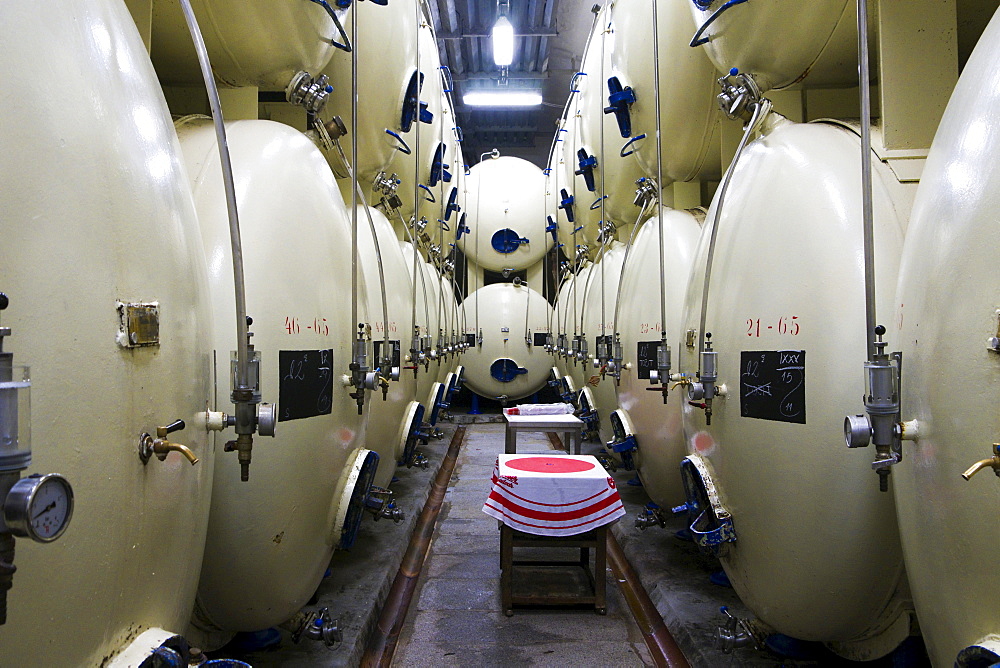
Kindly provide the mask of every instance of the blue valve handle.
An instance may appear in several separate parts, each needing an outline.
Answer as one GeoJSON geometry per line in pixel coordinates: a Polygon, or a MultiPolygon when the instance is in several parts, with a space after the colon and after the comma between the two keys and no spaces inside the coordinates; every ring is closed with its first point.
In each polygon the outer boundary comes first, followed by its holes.
{"type": "Polygon", "coordinates": [[[609,106],[604,108],[605,115],[611,113],[615,114],[620,133],[623,138],[631,137],[631,129],[630,106],[637,100],[633,88],[627,86],[623,87],[618,77],[614,76],[608,79],[609,97],[608,95],[609,106]]]}
{"type": "Polygon", "coordinates": [[[449,196],[448,202],[445,209],[444,220],[446,221],[450,220],[450,216],[452,212],[457,212],[461,211],[461,206],[456,203],[458,192],[457,187],[453,186],[449,196]]]}
{"type": "Polygon", "coordinates": [[[466,224],[466,213],[463,213],[458,223],[456,230],[456,240],[460,240],[463,235],[471,232],[471,230],[466,224]]]}
{"type": "Polygon", "coordinates": [[[596,190],[594,171],[598,164],[597,157],[589,155],[585,148],[580,148],[577,152],[579,169],[574,172],[577,175],[583,176],[588,190],[592,192],[596,190]]]}
{"type": "Polygon", "coordinates": [[[548,224],[545,228],[545,231],[551,234],[554,242],[558,241],[557,235],[558,231],[558,225],[553,221],[552,216],[547,216],[546,221],[547,219],[548,224]]]}
{"type": "Polygon", "coordinates": [[[575,222],[574,209],[574,196],[569,194],[566,189],[561,189],[560,194],[561,198],[562,198],[558,208],[564,210],[567,220],[571,223],[575,222]]]}
{"type": "Polygon", "coordinates": [[[432,187],[436,186],[440,181],[451,182],[451,175],[447,169],[445,158],[447,150],[447,145],[443,142],[439,142],[433,157],[429,177],[429,185],[432,187]]]}

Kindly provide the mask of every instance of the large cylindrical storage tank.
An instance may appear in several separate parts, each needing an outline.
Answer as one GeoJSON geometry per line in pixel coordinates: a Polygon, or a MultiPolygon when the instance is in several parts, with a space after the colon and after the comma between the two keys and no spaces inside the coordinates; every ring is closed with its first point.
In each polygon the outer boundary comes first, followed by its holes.
{"type": "MultiPolygon", "coordinates": [[[[1000,19],[995,15],[962,73],[934,139],[913,208],[902,257],[895,313],[882,311],[879,318],[890,330],[888,350],[902,350],[904,363],[901,385],[902,420],[916,420],[920,426],[916,442],[903,442],[903,461],[892,469],[890,484],[895,494],[906,568],[921,628],[933,665],[952,666],[959,652],[973,645],[984,647],[980,657],[983,666],[1000,660],[1000,617],[995,593],[1000,589],[1000,577],[990,563],[1000,541],[1000,528],[992,511],[1000,501],[1000,485],[988,466],[966,481],[960,475],[978,461],[995,456],[1000,424],[996,406],[1000,390],[1000,356],[996,342],[998,323],[996,288],[1000,283],[997,260],[1000,238],[996,215],[1000,201],[1000,171],[997,166],[1000,89],[996,60],[1000,51],[1000,19]]],[[[873,473],[861,473],[872,486],[873,473]]]]}
{"type": "Polygon", "coordinates": [[[540,261],[552,244],[552,237],[545,232],[545,177],[540,169],[525,159],[504,156],[494,159],[487,159],[473,166],[465,180],[467,224],[470,229],[459,241],[459,247],[471,261],[483,268],[498,272],[506,268],[517,270],[529,267],[540,261]]]}
{"type": "MultiPolygon", "coordinates": [[[[637,178],[644,176],[641,167],[631,155],[632,147],[637,143],[632,139],[640,134],[632,125],[630,108],[634,105],[626,99],[619,100],[618,95],[627,94],[632,87],[625,74],[613,66],[612,53],[621,47],[617,27],[618,18],[629,12],[617,3],[607,3],[598,16],[594,34],[585,53],[582,68],[586,81],[581,84],[579,147],[594,152],[598,161],[593,171],[598,201],[596,210],[600,220],[619,226],[634,223],[641,210],[634,203],[637,178]],[[617,113],[605,113],[613,107],[617,113]]],[[[596,236],[588,236],[587,240],[598,253],[601,240],[596,236]]],[[[652,96],[651,90],[646,90],[645,95],[652,96]]],[[[656,136],[654,125],[651,136],[656,136]]]]}
{"type": "Polygon", "coordinates": [[[600,443],[604,444],[612,438],[610,415],[618,406],[615,388],[615,379],[594,366],[594,360],[598,359],[600,338],[613,337],[615,304],[619,293],[618,288],[626,252],[626,244],[614,241],[606,246],[590,274],[588,287],[581,311],[582,329],[586,337],[588,346],[588,358],[580,367],[582,377],[590,388],[590,396],[595,404],[589,408],[598,412],[600,443]]]}
{"type": "MultiPolygon", "coordinates": [[[[260,355],[261,396],[277,403],[278,420],[275,438],[255,438],[248,482],[241,482],[236,458],[221,460],[216,468],[209,531],[199,589],[195,625],[204,630],[232,632],[264,629],[289,619],[309,600],[322,578],[334,549],[341,543],[348,471],[363,443],[368,407],[362,417],[339,378],[347,372],[356,326],[351,321],[351,221],[324,156],[304,135],[283,124],[252,120],[226,124],[240,215],[248,316],[253,318],[253,342],[260,355]]],[[[220,407],[228,404],[229,351],[235,348],[233,281],[226,203],[215,135],[209,119],[188,117],[177,125],[200,219],[215,311],[217,392],[220,407]]],[[[364,276],[359,274],[358,322],[367,322],[364,276]]],[[[229,431],[219,434],[219,444],[232,437],[229,431]]]]}
{"type": "MultiPolygon", "coordinates": [[[[393,135],[400,135],[403,115],[407,113],[407,88],[415,72],[417,27],[413,0],[400,0],[389,7],[370,2],[357,2],[346,19],[345,30],[350,34],[354,21],[358,20],[357,39],[353,44],[354,52],[336,50],[323,72],[327,75],[333,88],[326,106],[325,116],[339,115],[350,133],[339,141],[346,156],[357,168],[358,180],[364,184],[363,190],[367,193],[375,176],[387,167],[396,152],[402,145],[393,135]],[[352,100],[355,90],[352,84],[352,64],[356,58],[358,86],[364,86],[363,93],[358,95],[357,143],[359,156],[352,160],[352,100]],[[365,82],[378,82],[378,85],[365,85],[365,82]]],[[[348,176],[335,149],[326,156],[340,178],[348,176]]]]}
{"type": "Polygon", "coordinates": [[[681,410],[688,400],[683,386],[670,393],[665,406],[662,394],[650,391],[650,371],[656,368],[656,354],[664,331],[671,349],[674,371],[684,343],[683,312],[688,280],[704,217],[702,210],[691,211],[664,209],[662,213],[663,235],[659,235],[660,216],[655,213],[638,232],[630,250],[623,270],[617,325],[623,351],[623,367],[617,389],[619,419],[626,436],[635,437],[636,448],[632,455],[639,476],[650,499],[662,507],[675,507],[683,502],[684,492],[679,473],[680,460],[687,454],[681,410]],[[665,292],[666,322],[661,319],[661,290],[665,292]],[[660,275],[660,253],[662,247],[664,275],[660,275]]]}
{"type": "Polygon", "coordinates": [[[424,22],[417,31],[413,62],[404,64],[412,78],[417,72],[417,56],[419,56],[419,71],[422,76],[422,85],[414,83],[415,89],[419,88],[419,100],[424,112],[414,115],[408,127],[399,133],[407,149],[396,151],[386,171],[397,174],[400,181],[397,192],[401,202],[400,213],[407,222],[417,211],[417,219],[424,215],[428,220],[427,233],[433,243],[440,243],[441,229],[437,221],[440,216],[440,201],[427,191],[436,152],[441,136],[443,84],[437,45],[432,28],[424,22]]]}
{"type": "MultiPolygon", "coordinates": [[[[694,0],[689,4],[701,45],[720,73],[728,74],[733,67],[744,73],[752,73],[763,91],[794,85],[842,87],[856,86],[858,79],[857,30],[855,4],[844,0],[817,0],[805,4],[788,0],[770,0],[730,4],[712,23],[702,30],[709,18],[725,4],[727,0],[694,0]]],[[[694,42],[694,33],[687,42],[694,42]]]]}
{"type": "Polygon", "coordinates": [[[0,324],[12,331],[2,344],[15,365],[31,366],[31,463],[23,474],[61,472],[73,485],[76,506],[65,534],[50,545],[17,538],[12,589],[5,593],[6,624],[0,627],[3,665],[90,666],[111,660],[144,631],[162,639],[185,631],[194,601],[208,520],[215,452],[204,426],[204,407],[212,399],[211,326],[206,274],[197,219],[170,116],[143,43],[123,2],[84,0],[68,4],[5,3],[0,29],[5,93],[0,98],[4,139],[0,176],[4,182],[0,285],[10,304],[0,315],[0,324]],[[142,434],[184,419],[187,428],[170,434],[170,441],[186,445],[200,461],[194,467],[178,452],[142,463],[136,448],[142,434]],[[54,96],[51,81],[73,81],[54,96]]]}
{"type": "MultiPolygon", "coordinates": [[[[695,27],[685,2],[657,4],[657,32],[659,52],[659,94],[661,141],[660,157],[663,187],[674,181],[686,181],[702,177],[720,178],[719,120],[721,116],[716,99],[718,90],[716,70],[702,49],[690,49],[688,42],[695,27]]],[[[646,136],[633,143],[634,156],[645,175],[655,179],[657,175],[655,60],[649,56],[654,37],[652,3],[645,0],[616,0],[614,12],[616,34],[614,50],[611,55],[612,70],[620,76],[624,85],[631,86],[635,92],[635,101],[629,108],[633,137],[646,136]]]]}
{"type": "MultiPolygon", "coordinates": [[[[823,124],[793,124],[771,114],[763,123],[763,137],[749,145],[736,165],[722,211],[716,197],[705,223],[719,225],[703,332],[717,358],[717,383],[726,393],[709,401],[712,412],[689,405],[683,408],[690,455],[686,471],[695,466],[705,481],[687,501],[695,506],[711,486],[730,516],[718,509],[707,513],[695,529],[715,525],[722,540],[720,559],[738,595],[761,620],[779,632],[803,640],[835,642],[838,653],[873,658],[889,651],[908,634],[909,619],[890,603],[903,569],[892,498],[872,483],[871,455],[845,456],[841,426],[845,415],[856,413],[862,394],[861,363],[866,359],[859,137],[845,127],[823,124]]],[[[905,217],[912,191],[900,186],[890,170],[873,156],[875,241],[880,279],[891,282],[897,271],[905,217]]],[[[682,348],[680,369],[692,377],[699,368],[700,318],[709,232],[704,231],[686,298],[685,330],[696,330],[690,347],[682,348]]],[[[880,301],[879,309],[888,309],[891,296],[880,301]]]]}
{"type": "Polygon", "coordinates": [[[541,295],[523,284],[495,283],[478,289],[463,302],[467,333],[472,334],[482,330],[482,344],[470,348],[463,356],[466,384],[472,391],[484,397],[499,398],[510,401],[524,398],[541,389],[547,382],[551,368],[551,358],[541,345],[534,345],[534,334],[547,332],[550,306],[541,295]]]}
{"type": "Polygon", "coordinates": [[[387,394],[383,397],[381,390],[374,391],[368,407],[371,413],[366,434],[366,447],[378,453],[380,458],[374,484],[381,487],[388,487],[397,464],[403,456],[409,429],[408,416],[413,404],[424,400],[417,392],[417,382],[412,371],[401,369],[409,365],[404,358],[408,354],[412,333],[411,282],[405,259],[391,224],[377,208],[369,207],[367,216],[364,209],[358,210],[359,267],[363,270],[368,299],[368,312],[372,329],[372,348],[369,366],[373,369],[381,366],[383,358],[390,358],[390,366],[399,368],[399,380],[389,382],[387,394]],[[391,352],[386,353],[386,338],[391,352]],[[385,308],[383,312],[383,293],[385,297],[385,308]],[[376,230],[373,238],[372,225],[376,230]]]}
{"type": "MultiPolygon", "coordinates": [[[[216,78],[225,85],[236,87],[254,86],[269,90],[284,90],[300,70],[316,76],[326,65],[336,50],[331,41],[345,42],[326,10],[317,3],[294,0],[278,0],[274,2],[247,3],[236,0],[191,0],[205,42],[216,78]]],[[[174,85],[203,85],[202,75],[179,0],[165,0],[154,3],[152,17],[152,57],[161,81],[174,85]]],[[[343,24],[348,10],[336,9],[337,16],[343,24]]]]}

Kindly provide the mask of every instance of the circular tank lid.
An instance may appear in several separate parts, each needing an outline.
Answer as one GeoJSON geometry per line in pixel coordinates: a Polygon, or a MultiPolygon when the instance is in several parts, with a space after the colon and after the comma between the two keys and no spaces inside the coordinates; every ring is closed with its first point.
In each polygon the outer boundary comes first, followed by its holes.
{"type": "Polygon", "coordinates": [[[379,455],[375,452],[366,450],[359,453],[359,458],[363,458],[355,480],[341,533],[341,537],[339,545],[340,549],[350,549],[355,543],[363,516],[365,501],[371,488],[378,467],[379,455]]]}
{"type": "Polygon", "coordinates": [[[527,373],[527,369],[520,367],[515,361],[508,358],[502,358],[494,361],[490,367],[490,375],[496,380],[503,383],[511,382],[519,375],[527,373]]]}
{"type": "Polygon", "coordinates": [[[502,254],[509,254],[514,252],[519,248],[521,244],[528,244],[528,239],[522,237],[516,232],[509,228],[504,228],[495,232],[491,240],[491,244],[494,250],[502,254]]]}

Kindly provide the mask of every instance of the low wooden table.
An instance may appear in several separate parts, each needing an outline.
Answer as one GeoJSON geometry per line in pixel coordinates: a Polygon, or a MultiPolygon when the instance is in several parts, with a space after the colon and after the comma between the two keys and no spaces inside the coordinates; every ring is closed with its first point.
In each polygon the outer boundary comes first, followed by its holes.
{"type": "Polygon", "coordinates": [[[606,556],[607,524],[582,534],[562,537],[533,535],[515,530],[501,523],[500,528],[501,574],[500,582],[501,592],[501,608],[506,616],[513,616],[513,605],[539,606],[556,605],[592,604],[598,614],[606,615],[606,556]],[[536,583],[532,593],[514,595],[513,582],[516,567],[531,567],[558,568],[558,569],[581,568],[589,581],[589,593],[563,593],[547,590],[536,583]],[[579,548],[579,560],[540,560],[514,559],[514,547],[523,548],[579,548]],[[594,567],[590,568],[590,548],[594,548],[594,567]]]}
{"type": "Polygon", "coordinates": [[[513,615],[513,605],[543,606],[583,604],[592,605],[599,614],[606,614],[606,553],[607,527],[626,513],[613,479],[609,477],[595,457],[587,455],[559,454],[544,454],[502,454],[498,456],[490,491],[484,503],[483,512],[498,520],[500,530],[501,608],[507,616],[513,615]],[[580,550],[572,559],[553,559],[551,554],[538,559],[515,559],[514,548],[567,548],[580,550]],[[590,550],[594,550],[594,566],[590,566],[590,550]],[[520,586],[515,593],[515,578],[520,586]]]}
{"type": "Polygon", "coordinates": [[[505,454],[513,454],[517,453],[516,440],[518,432],[537,432],[566,434],[565,445],[569,454],[580,454],[584,422],[571,414],[530,416],[522,415],[505,415],[506,428],[505,433],[505,454]]]}

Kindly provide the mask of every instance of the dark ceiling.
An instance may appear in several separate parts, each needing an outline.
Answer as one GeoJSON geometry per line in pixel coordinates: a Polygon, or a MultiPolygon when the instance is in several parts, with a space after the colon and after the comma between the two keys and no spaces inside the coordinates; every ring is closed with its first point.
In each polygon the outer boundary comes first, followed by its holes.
{"type": "Polygon", "coordinates": [[[428,0],[437,35],[442,64],[449,66],[455,82],[453,97],[459,122],[463,128],[465,160],[470,164],[478,162],[481,154],[496,148],[504,155],[522,157],[544,168],[555,126],[567,97],[572,76],[579,68],[585,43],[593,22],[592,3],[585,0],[510,0],[509,18],[515,29],[514,61],[508,69],[506,84],[501,81],[501,70],[493,61],[490,33],[498,15],[497,0],[428,0]],[[462,101],[463,94],[472,89],[499,87],[536,89],[543,94],[543,106],[530,108],[490,108],[465,106],[462,101]]]}

